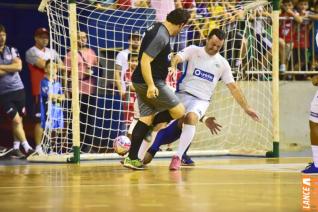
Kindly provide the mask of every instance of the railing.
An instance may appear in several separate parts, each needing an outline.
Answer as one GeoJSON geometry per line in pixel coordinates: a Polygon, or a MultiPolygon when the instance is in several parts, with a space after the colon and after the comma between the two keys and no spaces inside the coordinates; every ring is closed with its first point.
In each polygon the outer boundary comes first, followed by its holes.
{"type": "Polygon", "coordinates": [[[318,49],[317,45],[316,36],[318,32],[318,21],[314,21],[305,18],[301,24],[299,24],[293,19],[295,18],[280,17],[280,71],[281,75],[285,76],[289,79],[305,79],[311,75],[318,74],[318,49]],[[283,63],[285,66],[285,71],[282,65],[283,63]],[[297,75],[302,75],[298,77],[297,75]]]}

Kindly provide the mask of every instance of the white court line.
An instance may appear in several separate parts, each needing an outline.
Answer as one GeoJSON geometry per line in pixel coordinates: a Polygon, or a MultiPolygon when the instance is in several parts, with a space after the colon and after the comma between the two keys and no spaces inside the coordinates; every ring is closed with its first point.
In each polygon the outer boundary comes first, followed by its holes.
{"type": "Polygon", "coordinates": [[[307,164],[305,163],[288,163],[284,164],[239,164],[219,165],[204,165],[200,166],[200,165],[194,167],[194,168],[201,169],[213,169],[232,170],[238,170],[251,171],[272,172],[282,172],[301,173],[299,172],[307,166],[307,164]]]}

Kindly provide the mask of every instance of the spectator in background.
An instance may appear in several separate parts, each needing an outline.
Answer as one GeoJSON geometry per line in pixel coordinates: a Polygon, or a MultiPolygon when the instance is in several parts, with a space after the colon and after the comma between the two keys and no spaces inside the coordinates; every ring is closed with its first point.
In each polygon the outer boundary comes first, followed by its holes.
{"type": "MultiPolygon", "coordinates": [[[[86,33],[81,30],[78,34],[78,67],[79,81],[80,103],[80,123],[81,147],[81,151],[86,152],[91,152],[95,150],[92,149],[93,139],[93,130],[95,113],[97,105],[96,100],[96,81],[93,75],[93,69],[97,67],[98,63],[97,57],[93,49],[92,49],[87,46],[88,39],[86,33]]],[[[68,52],[65,58],[65,62],[67,69],[70,74],[71,68],[71,52],[68,52]]]]}
{"type": "Polygon", "coordinates": [[[41,105],[41,126],[44,131],[47,124],[51,134],[51,132],[56,132],[57,129],[62,129],[64,126],[64,121],[62,107],[62,102],[64,101],[65,97],[62,90],[62,85],[57,79],[57,73],[58,65],[51,60],[47,60],[45,64],[45,75],[41,82],[40,107],[41,105]],[[50,119],[47,119],[49,114],[50,119]],[[50,109],[50,111],[47,110],[50,109]]]}
{"type": "Polygon", "coordinates": [[[318,15],[313,13],[312,12],[307,9],[309,9],[309,5],[308,0],[299,0],[296,7],[298,12],[300,16],[304,20],[299,24],[297,24],[295,30],[293,38],[294,40],[294,55],[293,55],[295,67],[294,69],[297,71],[303,69],[308,70],[308,49],[310,46],[310,41],[309,43],[310,35],[310,30],[312,26],[312,20],[318,20],[318,15]]]}
{"type": "Polygon", "coordinates": [[[116,86],[120,94],[120,95],[123,99],[125,98],[126,90],[127,87],[124,79],[126,72],[129,68],[128,63],[128,55],[132,52],[138,52],[140,46],[140,42],[141,38],[139,33],[138,32],[134,32],[130,37],[129,35],[129,44],[128,48],[121,51],[120,51],[116,57],[115,68],[115,80],[116,86]]]}
{"type": "Polygon", "coordinates": [[[22,71],[22,62],[19,56],[17,49],[10,47],[6,45],[6,31],[4,26],[0,24],[0,107],[5,113],[7,117],[11,120],[11,124],[13,133],[14,142],[13,149],[10,153],[11,158],[24,158],[25,156],[20,150],[20,143],[21,143],[27,155],[34,153],[32,148],[27,141],[25,133],[23,127],[23,123],[22,118],[25,114],[25,95],[24,86],[22,82],[18,72],[22,71]]]}
{"type": "Polygon", "coordinates": [[[45,28],[38,28],[34,34],[35,45],[26,51],[26,60],[30,74],[32,88],[33,108],[33,117],[35,121],[34,134],[35,141],[36,147],[35,151],[41,154],[43,153],[41,145],[42,135],[43,137],[43,131],[41,127],[41,122],[40,101],[40,83],[43,78],[45,73],[44,69],[45,67],[46,61],[51,60],[55,60],[60,64],[60,68],[64,70],[65,69],[63,63],[59,57],[57,52],[55,50],[47,48],[49,41],[49,31],[45,28]]]}
{"type": "Polygon", "coordinates": [[[303,20],[301,23],[296,25],[294,33],[294,49],[293,53],[294,65],[294,69],[295,71],[299,71],[306,66],[307,66],[306,62],[308,58],[308,54],[307,50],[308,50],[310,44],[309,39],[309,34],[311,26],[311,21],[305,18],[307,18],[309,14],[310,13],[309,8],[308,0],[299,0],[296,6],[298,12],[300,16],[303,20]]]}
{"type": "Polygon", "coordinates": [[[281,6],[281,13],[280,15],[281,19],[279,27],[279,34],[280,40],[279,38],[280,52],[279,50],[280,56],[280,72],[285,72],[287,68],[286,66],[287,62],[287,58],[288,59],[292,49],[293,49],[293,33],[295,27],[294,22],[301,24],[303,20],[302,18],[297,11],[294,11],[294,7],[293,2],[292,0],[283,0],[281,6]]]}
{"type": "Polygon", "coordinates": [[[182,7],[181,0],[167,0],[161,1],[155,0],[151,0],[151,7],[156,10],[156,20],[161,22],[164,21],[165,21],[167,14],[171,12],[172,11],[177,8],[181,8],[182,7]]]}
{"type": "MultiPolygon", "coordinates": [[[[125,73],[124,80],[125,83],[127,88],[127,97],[124,102],[124,106],[125,120],[129,125],[131,125],[136,115],[139,117],[139,115],[140,114],[135,114],[134,106],[136,101],[136,95],[135,90],[132,84],[131,78],[133,73],[135,69],[138,64],[138,52],[134,52],[129,53],[128,56],[128,68],[125,73]]],[[[132,129],[130,133],[128,130],[128,136],[131,136],[132,131],[132,129]]]]}

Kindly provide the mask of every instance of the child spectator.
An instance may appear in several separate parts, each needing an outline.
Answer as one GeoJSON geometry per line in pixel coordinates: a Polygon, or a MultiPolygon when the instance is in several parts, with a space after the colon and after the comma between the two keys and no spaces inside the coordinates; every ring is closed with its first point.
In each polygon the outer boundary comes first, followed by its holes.
{"type": "Polygon", "coordinates": [[[47,60],[45,66],[45,75],[41,83],[40,106],[41,104],[41,125],[42,129],[48,128],[52,130],[64,128],[64,121],[62,107],[62,103],[65,98],[62,89],[61,83],[57,81],[57,64],[51,60],[47,60]]]}

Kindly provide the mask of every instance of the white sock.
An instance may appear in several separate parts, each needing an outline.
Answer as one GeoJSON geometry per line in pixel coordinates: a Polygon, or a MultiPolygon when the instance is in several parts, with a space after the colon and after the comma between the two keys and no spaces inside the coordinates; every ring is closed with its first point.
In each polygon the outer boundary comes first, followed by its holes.
{"type": "Polygon", "coordinates": [[[144,139],[139,149],[138,154],[138,158],[141,160],[143,160],[144,157],[146,152],[150,146],[150,142],[148,142],[144,139]]]}
{"type": "Polygon", "coordinates": [[[180,138],[180,142],[178,146],[177,155],[181,160],[183,154],[187,148],[190,144],[195,134],[196,127],[193,125],[184,124],[180,138]]]}
{"type": "Polygon", "coordinates": [[[14,141],[13,144],[13,149],[19,149],[20,147],[20,141],[14,141]]]}
{"type": "Polygon", "coordinates": [[[39,153],[43,153],[43,148],[42,150],[41,144],[40,144],[36,146],[35,151],[39,153]]]}
{"type": "Polygon", "coordinates": [[[25,151],[26,152],[27,152],[31,149],[33,148],[29,145],[28,141],[24,141],[21,143],[25,151]]]}
{"type": "Polygon", "coordinates": [[[315,165],[315,167],[317,167],[318,169],[318,146],[316,145],[312,145],[312,151],[313,157],[313,161],[315,165]]]}
{"type": "Polygon", "coordinates": [[[141,160],[143,160],[144,157],[146,152],[153,143],[159,131],[152,131],[149,137],[148,135],[143,141],[138,152],[138,158],[141,160]]]}

